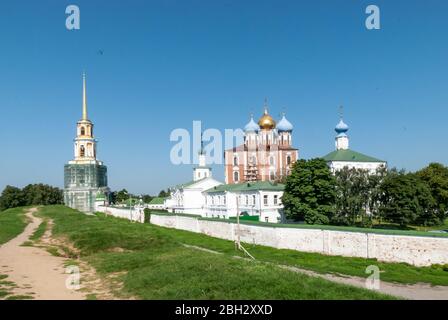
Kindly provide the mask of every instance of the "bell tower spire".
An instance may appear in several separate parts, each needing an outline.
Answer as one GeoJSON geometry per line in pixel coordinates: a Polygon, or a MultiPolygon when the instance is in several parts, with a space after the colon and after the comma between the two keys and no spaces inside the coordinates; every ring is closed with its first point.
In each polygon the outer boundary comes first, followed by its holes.
{"type": "Polygon", "coordinates": [[[83,86],[82,103],[82,120],[88,120],[87,109],[87,104],[86,87],[86,75],[84,71],[83,73],[83,86]]]}

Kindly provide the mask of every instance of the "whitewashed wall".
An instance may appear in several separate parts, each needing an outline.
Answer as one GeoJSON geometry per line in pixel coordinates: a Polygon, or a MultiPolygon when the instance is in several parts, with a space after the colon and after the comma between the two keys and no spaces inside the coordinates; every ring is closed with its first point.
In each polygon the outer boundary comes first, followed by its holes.
{"type": "MultiPolygon", "coordinates": [[[[448,264],[448,238],[423,237],[411,236],[388,235],[368,233],[335,231],[314,229],[286,228],[246,225],[240,224],[240,240],[247,243],[269,246],[281,249],[290,249],[299,251],[320,253],[328,255],[336,255],[352,257],[373,258],[387,262],[403,262],[417,266],[426,266],[434,264],[448,264]]],[[[195,217],[173,216],[159,215],[152,213],[150,222],[156,225],[202,233],[214,237],[230,240],[236,239],[237,225],[233,223],[216,221],[202,220],[195,217]]]]}
{"type": "Polygon", "coordinates": [[[144,208],[138,209],[139,208],[134,208],[131,212],[129,208],[120,208],[112,207],[100,206],[96,206],[96,211],[101,212],[103,212],[109,215],[111,215],[115,217],[124,218],[129,220],[138,222],[143,223],[144,221],[144,211],[143,213],[144,208]]]}

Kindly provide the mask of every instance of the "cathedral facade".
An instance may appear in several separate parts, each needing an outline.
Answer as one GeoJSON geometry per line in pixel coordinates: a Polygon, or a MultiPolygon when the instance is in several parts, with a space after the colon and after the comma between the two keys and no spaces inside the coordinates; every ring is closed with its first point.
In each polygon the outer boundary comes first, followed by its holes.
{"type": "Polygon", "coordinates": [[[85,75],[83,75],[82,119],[77,122],[77,133],[74,142],[74,159],[68,162],[64,168],[64,204],[70,207],[85,212],[93,212],[95,209],[95,201],[97,197],[102,197],[106,199],[106,203],[109,197],[110,191],[108,187],[107,174],[107,168],[102,161],[97,160],[97,149],[96,147],[97,141],[94,137],[93,129],[95,125],[88,119],[87,110],[86,85],[85,75]]]}
{"type": "Polygon", "coordinates": [[[282,181],[290,172],[293,164],[299,157],[298,150],[292,146],[292,136],[293,126],[286,118],[284,114],[278,123],[269,115],[267,105],[265,104],[264,112],[257,124],[252,117],[244,129],[244,143],[232,149],[226,150],[224,154],[225,170],[225,178],[226,184],[233,184],[245,182],[264,181],[272,181],[270,182],[282,181]]]}

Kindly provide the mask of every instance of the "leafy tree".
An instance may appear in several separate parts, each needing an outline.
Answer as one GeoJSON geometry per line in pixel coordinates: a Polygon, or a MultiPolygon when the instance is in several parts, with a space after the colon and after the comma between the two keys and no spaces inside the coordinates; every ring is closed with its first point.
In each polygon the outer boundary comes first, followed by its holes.
{"type": "Polygon", "coordinates": [[[448,217],[448,167],[445,166],[439,163],[431,163],[426,167],[416,172],[416,174],[427,184],[436,203],[437,209],[437,216],[434,222],[436,224],[443,224],[444,220],[448,217]]]}
{"type": "Polygon", "coordinates": [[[26,205],[44,205],[59,204],[63,203],[63,192],[61,189],[47,185],[41,184],[30,184],[21,190],[25,199],[26,205]]]}
{"type": "Polygon", "coordinates": [[[7,186],[6,186],[2,193],[0,197],[0,211],[6,210],[6,209],[15,207],[24,206],[25,204],[25,199],[24,199],[22,191],[18,188],[9,185],[7,186]]]}
{"type": "Polygon", "coordinates": [[[328,224],[334,212],[335,188],[335,180],[324,159],[319,158],[308,160],[299,160],[294,163],[291,174],[287,177],[284,194],[282,200],[284,207],[285,215],[289,218],[297,220],[303,220],[309,224],[328,224]]]}
{"type": "Polygon", "coordinates": [[[369,207],[370,190],[369,179],[369,172],[366,170],[344,167],[343,169],[336,171],[335,175],[336,183],[336,190],[335,213],[331,222],[335,224],[352,225],[356,224],[358,219],[362,222],[366,224],[366,220],[371,221],[367,215],[367,211],[369,207]]]}
{"type": "Polygon", "coordinates": [[[111,201],[114,203],[121,203],[127,201],[125,200],[129,200],[130,196],[131,196],[126,189],[121,189],[123,190],[112,192],[111,197],[111,201]]]}
{"type": "Polygon", "coordinates": [[[170,189],[167,189],[167,191],[163,190],[160,191],[158,197],[169,197],[171,193],[170,189]]]}
{"type": "Polygon", "coordinates": [[[391,172],[384,180],[381,186],[381,203],[379,207],[379,211],[384,218],[389,221],[398,224],[402,227],[411,224],[427,225],[432,224],[436,214],[436,204],[432,196],[431,191],[427,184],[414,173],[391,172]]]}
{"type": "Polygon", "coordinates": [[[144,203],[150,203],[151,201],[154,197],[150,195],[145,194],[145,195],[142,196],[142,199],[144,203]]]}

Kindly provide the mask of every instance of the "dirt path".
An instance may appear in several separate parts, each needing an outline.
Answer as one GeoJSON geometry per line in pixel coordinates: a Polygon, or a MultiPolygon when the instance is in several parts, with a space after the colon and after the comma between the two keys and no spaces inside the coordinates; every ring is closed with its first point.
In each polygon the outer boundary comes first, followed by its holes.
{"type": "MultiPolygon", "coordinates": [[[[379,290],[374,290],[386,294],[387,294],[412,300],[448,300],[448,286],[431,286],[427,284],[415,284],[409,285],[380,281],[379,290]]],[[[280,265],[280,267],[292,271],[306,274],[311,276],[318,277],[331,281],[339,283],[363,288],[367,288],[365,278],[349,276],[345,277],[329,274],[321,274],[311,271],[290,266],[280,265]]]]}
{"type": "Polygon", "coordinates": [[[66,259],[53,256],[43,249],[35,247],[21,246],[33,233],[43,220],[33,216],[33,212],[37,212],[37,208],[33,208],[27,211],[26,215],[31,222],[28,224],[23,233],[0,247],[0,274],[4,274],[8,275],[7,280],[13,282],[18,286],[12,290],[15,295],[31,295],[34,299],[45,300],[82,300],[86,298],[84,293],[75,290],[67,289],[66,284],[67,279],[70,275],[65,273],[64,263],[66,259]]]}
{"type": "MultiPolygon", "coordinates": [[[[448,300],[448,286],[431,286],[427,284],[416,284],[408,285],[381,281],[380,283],[379,290],[374,290],[382,293],[392,295],[396,297],[413,300],[448,300]]],[[[366,283],[366,279],[361,277],[347,276],[345,277],[332,274],[322,274],[312,271],[291,266],[275,264],[276,263],[268,263],[274,265],[286,270],[324,279],[334,282],[367,289],[366,283]]],[[[185,247],[217,254],[221,254],[220,252],[192,245],[183,244],[185,247]]],[[[234,258],[247,260],[248,261],[254,261],[250,259],[238,256],[234,256],[234,258]]]]}

